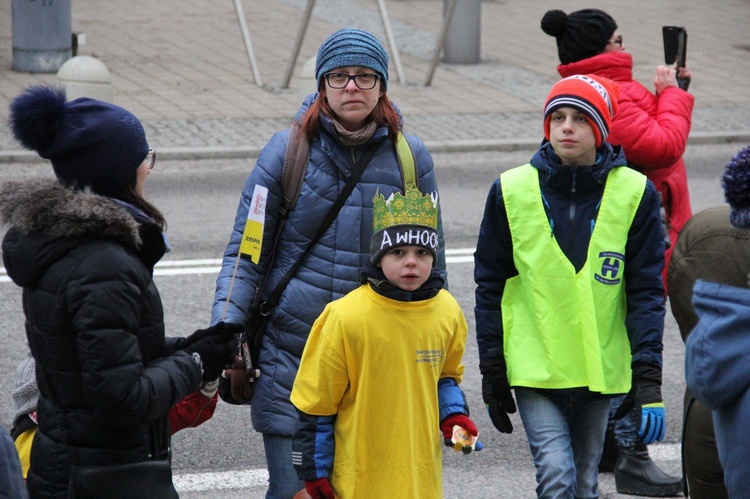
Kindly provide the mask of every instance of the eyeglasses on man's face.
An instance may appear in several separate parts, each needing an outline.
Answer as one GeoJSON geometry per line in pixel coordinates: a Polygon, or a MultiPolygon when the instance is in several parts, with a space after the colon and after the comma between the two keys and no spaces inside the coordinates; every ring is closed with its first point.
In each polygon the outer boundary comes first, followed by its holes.
{"type": "Polygon", "coordinates": [[[144,162],[146,165],[147,169],[152,170],[155,164],[156,154],[154,149],[149,149],[147,154],[144,160],[144,162]]]}
{"type": "Polygon", "coordinates": [[[354,80],[355,84],[359,89],[364,90],[373,89],[377,83],[379,78],[378,74],[364,73],[356,74],[352,75],[344,73],[328,73],[324,75],[329,86],[330,87],[336,89],[343,89],[348,85],[349,81],[354,80]]]}

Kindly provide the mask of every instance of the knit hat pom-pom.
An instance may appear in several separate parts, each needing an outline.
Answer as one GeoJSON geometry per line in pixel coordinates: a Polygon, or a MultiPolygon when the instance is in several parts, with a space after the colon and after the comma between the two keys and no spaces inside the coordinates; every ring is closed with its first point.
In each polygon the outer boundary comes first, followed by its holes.
{"type": "Polygon", "coordinates": [[[65,112],[66,95],[64,89],[58,89],[43,85],[39,85],[27,89],[22,94],[12,101],[10,108],[10,126],[13,134],[23,147],[37,151],[44,151],[52,141],[63,120],[65,112]]]}
{"type": "Polygon", "coordinates": [[[127,188],[149,151],[144,129],[139,120],[130,112],[116,105],[87,97],[81,97],[68,102],[64,88],[43,85],[36,85],[28,88],[11,101],[9,123],[14,136],[26,148],[34,150],[43,158],[50,161],[57,178],[62,185],[79,188],[90,187],[97,194],[108,196],[118,196],[127,188]]]}
{"type": "Polygon", "coordinates": [[[722,184],[725,194],[725,199],[732,209],[730,217],[731,223],[738,227],[750,228],[750,145],[736,154],[726,166],[722,179],[722,184]]]}
{"type": "Polygon", "coordinates": [[[550,36],[559,37],[564,33],[568,23],[568,17],[566,13],[561,10],[548,10],[541,20],[541,27],[544,32],[550,36]]]}

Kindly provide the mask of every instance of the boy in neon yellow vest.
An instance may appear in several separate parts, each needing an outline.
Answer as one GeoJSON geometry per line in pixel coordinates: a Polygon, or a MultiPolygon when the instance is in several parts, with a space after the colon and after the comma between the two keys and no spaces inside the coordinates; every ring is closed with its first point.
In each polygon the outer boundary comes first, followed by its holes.
{"type": "Polygon", "coordinates": [[[592,75],[575,75],[557,82],[547,97],[544,110],[545,140],[529,164],[505,171],[490,189],[475,254],[476,305],[475,310],[483,396],[492,422],[500,432],[510,433],[513,427],[508,414],[516,412],[516,400],[537,470],[537,497],[597,497],[597,465],[601,456],[611,397],[629,393],[618,416],[635,418],[641,439],[646,443],[664,439],[665,430],[664,406],[661,394],[662,342],[664,311],[662,276],[665,249],[660,224],[658,194],[652,183],[641,174],[628,168],[622,150],[605,142],[617,106],[618,88],[614,82],[592,75]]]}
{"type": "Polygon", "coordinates": [[[326,306],[310,331],[290,397],[300,416],[293,442],[291,460],[310,497],[326,499],[371,498],[442,498],[442,444],[450,445],[454,426],[460,426],[473,436],[478,434],[459,384],[462,379],[467,325],[462,310],[453,296],[443,288],[444,280],[434,268],[438,252],[437,194],[424,195],[414,186],[403,195],[376,196],[373,202],[373,234],[370,247],[370,264],[363,271],[362,286],[326,306]]]}

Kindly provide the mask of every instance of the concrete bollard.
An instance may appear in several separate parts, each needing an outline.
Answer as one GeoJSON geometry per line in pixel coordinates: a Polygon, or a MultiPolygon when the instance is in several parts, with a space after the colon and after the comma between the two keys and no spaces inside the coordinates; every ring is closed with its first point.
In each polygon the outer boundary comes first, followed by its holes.
{"type": "MultiPolygon", "coordinates": [[[[481,0],[458,0],[450,23],[447,28],[442,60],[447,63],[455,63],[472,64],[479,63],[481,59],[480,50],[481,18],[481,0]]],[[[448,10],[451,0],[444,0],[444,13],[448,10]]]]}
{"type": "Polygon", "coordinates": [[[81,55],[72,57],[61,66],[57,73],[57,78],[66,90],[68,101],[81,97],[88,97],[111,103],[113,102],[113,91],[111,74],[105,64],[93,57],[81,55]]]}
{"type": "Polygon", "coordinates": [[[317,82],[315,78],[316,57],[312,57],[305,62],[302,68],[301,73],[297,80],[298,94],[300,98],[300,102],[301,104],[308,95],[317,91],[317,82]]]}

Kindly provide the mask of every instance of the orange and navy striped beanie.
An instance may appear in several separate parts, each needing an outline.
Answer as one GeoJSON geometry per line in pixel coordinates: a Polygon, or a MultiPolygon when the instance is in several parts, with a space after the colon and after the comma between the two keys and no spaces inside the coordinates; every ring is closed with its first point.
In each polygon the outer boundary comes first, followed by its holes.
{"type": "Polygon", "coordinates": [[[575,75],[562,79],[555,84],[546,99],[544,110],[544,129],[545,137],[548,141],[550,137],[550,122],[551,114],[556,110],[563,107],[571,107],[583,112],[593,129],[597,148],[605,141],[610,131],[611,121],[617,110],[618,105],[617,100],[620,94],[619,87],[616,83],[606,78],[588,74],[590,75],[575,75]]]}

